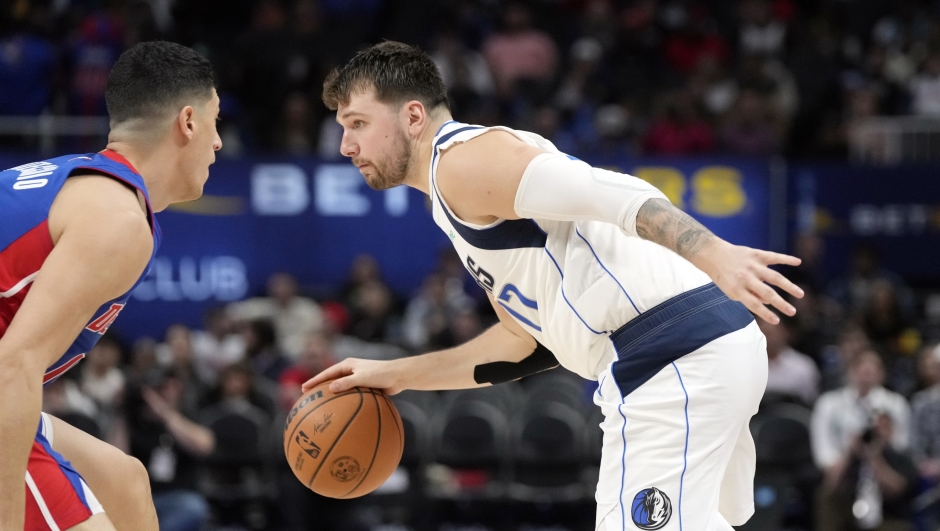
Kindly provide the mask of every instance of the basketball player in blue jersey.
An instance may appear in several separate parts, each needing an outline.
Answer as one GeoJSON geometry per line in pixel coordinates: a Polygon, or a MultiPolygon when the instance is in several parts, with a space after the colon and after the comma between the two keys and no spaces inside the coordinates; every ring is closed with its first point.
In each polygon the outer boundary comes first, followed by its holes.
{"type": "MultiPolygon", "coordinates": [[[[161,235],[154,214],[172,203],[199,198],[221,141],[215,129],[219,106],[211,64],[192,50],[172,43],[154,42],[135,45],[119,58],[109,76],[106,95],[111,127],[107,148],[98,153],[69,155],[0,171],[0,406],[0,531],[133,531],[158,531],[146,469],[135,459],[41,411],[42,387],[75,365],[114,321],[132,290],[148,271],[161,235]]],[[[187,423],[182,417],[167,422],[187,423]]]]}
{"type": "Polygon", "coordinates": [[[512,380],[559,364],[584,377],[600,381],[594,398],[605,414],[603,455],[597,491],[597,529],[604,531],[643,529],[730,531],[753,514],[754,445],[747,427],[764,391],[767,375],[766,343],[750,312],[776,325],[778,319],[765,303],[791,316],[796,312],[768,283],[801,298],[801,290],[767,266],[799,263],[797,258],[729,244],[674,206],[657,189],[637,178],[596,168],[562,153],[541,136],[503,127],[480,127],[452,121],[446,91],[435,65],[425,53],[403,44],[386,42],[363,51],[325,80],[323,98],[343,127],[342,154],[351,158],[372,188],[383,189],[404,184],[430,195],[434,220],[450,238],[467,269],[488,292],[500,321],[476,338],[456,348],[393,361],[344,360],[304,384],[305,389],[332,379],[332,392],[362,386],[398,391],[470,388],[512,380]]]}

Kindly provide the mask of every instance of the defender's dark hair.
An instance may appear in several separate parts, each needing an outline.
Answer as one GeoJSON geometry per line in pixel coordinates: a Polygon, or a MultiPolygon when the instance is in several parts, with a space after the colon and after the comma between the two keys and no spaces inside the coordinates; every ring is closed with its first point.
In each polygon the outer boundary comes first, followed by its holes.
{"type": "Polygon", "coordinates": [[[105,98],[112,126],[132,119],[143,118],[155,118],[165,114],[169,109],[190,104],[197,98],[208,100],[211,96],[211,90],[216,87],[216,78],[210,62],[192,49],[170,42],[155,41],[138,44],[123,52],[109,73],[105,98]]]}
{"type": "Polygon", "coordinates": [[[390,104],[398,104],[413,100],[419,101],[430,111],[439,106],[449,107],[446,88],[435,64],[429,55],[417,48],[399,42],[387,41],[359,52],[344,66],[333,70],[325,79],[322,98],[326,106],[332,110],[349,103],[352,92],[374,88],[378,101],[390,104]]]}

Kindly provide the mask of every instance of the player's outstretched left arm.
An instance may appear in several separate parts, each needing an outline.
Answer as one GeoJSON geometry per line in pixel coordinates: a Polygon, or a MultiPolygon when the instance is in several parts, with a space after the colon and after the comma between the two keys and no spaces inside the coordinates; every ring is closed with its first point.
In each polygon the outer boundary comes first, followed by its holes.
{"type": "Polygon", "coordinates": [[[596,168],[560,153],[549,153],[523,142],[507,132],[493,131],[448,149],[440,159],[437,176],[439,190],[453,211],[464,221],[485,225],[499,219],[540,218],[566,221],[591,220],[616,224],[627,234],[657,243],[684,257],[706,273],[730,298],[742,302],[752,312],[774,325],[780,319],[764,305],[772,305],[788,316],[796,312],[770,285],[778,286],[795,297],[802,297],[804,292],[769,266],[775,264],[798,265],[801,260],[791,256],[733,245],[719,238],[687,214],[672,205],[658,189],[636,177],[596,168]]]}
{"type": "Polygon", "coordinates": [[[776,285],[796,297],[803,297],[803,291],[778,272],[767,267],[774,264],[799,265],[800,260],[792,256],[734,245],[719,238],[693,218],[664,199],[653,198],[646,201],[639,209],[636,219],[636,231],[639,237],[660,244],[687,259],[711,277],[715,283],[732,299],[742,302],[752,312],[768,322],[776,325],[780,319],[764,305],[772,305],[787,315],[794,315],[797,310],[783,299],[769,284],[776,285]]]}

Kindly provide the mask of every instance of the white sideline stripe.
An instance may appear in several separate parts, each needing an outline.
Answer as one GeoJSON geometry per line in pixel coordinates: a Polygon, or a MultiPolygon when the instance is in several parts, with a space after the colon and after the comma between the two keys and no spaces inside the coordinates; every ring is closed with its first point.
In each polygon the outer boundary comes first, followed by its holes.
{"type": "Polygon", "coordinates": [[[7,298],[11,297],[15,295],[35,279],[38,274],[38,271],[24,278],[15,285],[9,290],[4,292],[0,292],[0,298],[7,298]]]}
{"type": "Polygon", "coordinates": [[[37,486],[28,471],[26,473],[26,482],[40,510],[43,515],[48,526],[50,527],[51,531],[61,531],[54,520],[37,486]]]}

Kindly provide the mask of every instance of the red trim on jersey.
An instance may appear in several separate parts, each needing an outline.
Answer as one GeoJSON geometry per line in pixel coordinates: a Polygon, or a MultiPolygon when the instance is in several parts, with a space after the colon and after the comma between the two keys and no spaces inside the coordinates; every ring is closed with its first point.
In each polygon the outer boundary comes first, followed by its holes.
{"type": "Polygon", "coordinates": [[[106,148],[98,153],[102,154],[101,155],[126,166],[136,174],[141,174],[136,169],[126,158],[115,151],[106,148]]]}
{"type": "Polygon", "coordinates": [[[78,354],[67,362],[52,370],[45,373],[43,380],[43,385],[55,379],[63,374],[75,365],[82,359],[85,357],[85,354],[78,354]]]}
{"type": "Polygon", "coordinates": [[[44,220],[39,224],[21,236],[0,253],[0,293],[7,292],[26,277],[38,271],[53,247],[53,243],[48,226],[48,220],[44,220]]]}
{"type": "MultiPolygon", "coordinates": [[[[44,261],[53,248],[53,244],[46,219],[38,225],[10,244],[7,248],[0,252],[0,293],[8,292],[27,277],[39,271],[44,261]]],[[[0,337],[2,337],[25,298],[31,284],[27,284],[19,289],[17,293],[4,297],[0,297],[0,337]]]]}
{"type": "MultiPolygon", "coordinates": [[[[92,515],[91,510],[82,501],[71,482],[62,470],[58,461],[50,455],[39,441],[34,441],[29,457],[27,471],[35,484],[41,498],[57,527],[61,530],[69,529],[89,519],[92,515]]],[[[34,496],[32,490],[26,486],[26,497],[25,530],[52,531],[40,508],[38,500],[34,496]]]]}

